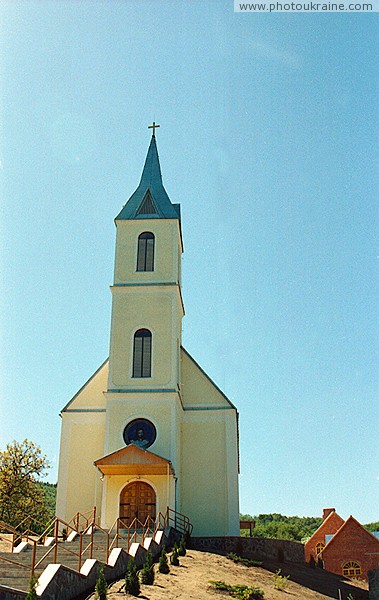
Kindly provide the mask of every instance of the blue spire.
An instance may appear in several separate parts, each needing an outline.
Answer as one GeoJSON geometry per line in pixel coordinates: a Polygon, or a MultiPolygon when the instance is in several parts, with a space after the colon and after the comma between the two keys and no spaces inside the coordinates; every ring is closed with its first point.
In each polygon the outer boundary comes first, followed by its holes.
{"type": "Polygon", "coordinates": [[[180,206],[172,204],[163,185],[158,153],[155,136],[153,134],[151,140],[139,185],[117,216],[115,220],[145,219],[156,218],[180,218],[180,206]]]}

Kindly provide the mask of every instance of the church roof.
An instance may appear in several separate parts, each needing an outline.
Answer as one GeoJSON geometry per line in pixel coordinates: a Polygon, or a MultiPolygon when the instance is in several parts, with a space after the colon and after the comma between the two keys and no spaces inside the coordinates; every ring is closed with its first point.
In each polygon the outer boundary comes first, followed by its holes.
{"type": "Polygon", "coordinates": [[[140,182],[136,190],[123,207],[115,220],[146,219],[158,218],[173,219],[180,219],[180,204],[172,204],[163,185],[158,153],[155,136],[153,134],[150,144],[140,182]]]}

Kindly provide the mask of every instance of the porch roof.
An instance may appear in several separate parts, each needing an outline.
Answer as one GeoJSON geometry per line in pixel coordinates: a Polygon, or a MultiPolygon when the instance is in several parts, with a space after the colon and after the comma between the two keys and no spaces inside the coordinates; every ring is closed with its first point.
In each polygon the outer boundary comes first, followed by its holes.
{"type": "Polygon", "coordinates": [[[147,450],[141,449],[133,443],[101,458],[93,462],[103,475],[160,475],[175,474],[171,461],[152,453],[147,450]]]}

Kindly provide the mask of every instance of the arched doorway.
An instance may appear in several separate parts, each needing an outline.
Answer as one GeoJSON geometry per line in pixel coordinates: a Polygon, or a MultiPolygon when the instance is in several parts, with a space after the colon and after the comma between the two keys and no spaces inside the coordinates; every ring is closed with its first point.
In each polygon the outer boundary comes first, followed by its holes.
{"type": "Polygon", "coordinates": [[[148,516],[155,520],[156,514],[156,495],[154,489],[147,483],[140,481],[135,481],[125,486],[121,492],[120,499],[120,508],[119,515],[120,517],[126,525],[130,525],[136,517],[141,523],[145,522],[148,516]]]}

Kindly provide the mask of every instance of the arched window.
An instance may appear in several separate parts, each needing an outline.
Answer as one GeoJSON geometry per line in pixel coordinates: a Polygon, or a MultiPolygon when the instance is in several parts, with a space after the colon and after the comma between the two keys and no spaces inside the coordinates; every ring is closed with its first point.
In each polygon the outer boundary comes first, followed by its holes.
{"type": "Polygon", "coordinates": [[[138,378],[147,377],[151,377],[151,363],[152,341],[152,335],[150,331],[146,329],[141,329],[136,332],[134,336],[133,359],[133,377],[138,378]]]}
{"type": "Polygon", "coordinates": [[[320,542],[316,544],[316,553],[317,555],[321,553],[325,547],[325,544],[321,542],[320,542]]]}
{"type": "Polygon", "coordinates": [[[154,271],[154,251],[155,239],[153,233],[149,232],[145,232],[140,235],[138,239],[137,262],[137,271],[154,271]]]}
{"type": "Polygon", "coordinates": [[[361,567],[359,563],[355,561],[349,561],[344,564],[342,569],[343,571],[343,575],[349,577],[349,578],[361,575],[361,567]]]}

